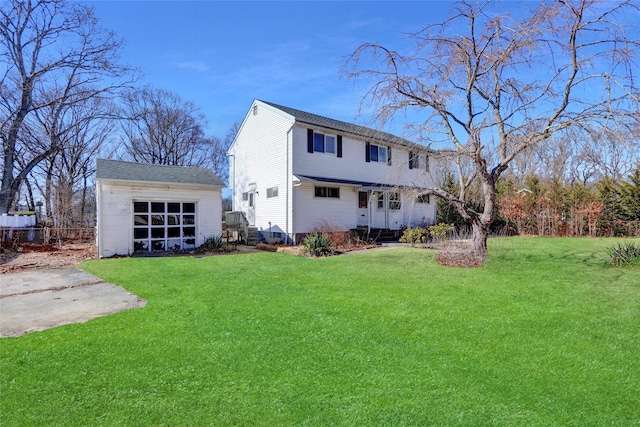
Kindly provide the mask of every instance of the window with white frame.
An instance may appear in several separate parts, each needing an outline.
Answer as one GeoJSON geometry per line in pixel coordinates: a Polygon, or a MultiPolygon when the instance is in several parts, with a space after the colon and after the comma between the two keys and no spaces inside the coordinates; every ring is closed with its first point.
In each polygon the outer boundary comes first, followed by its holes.
{"type": "Polygon", "coordinates": [[[389,193],[389,209],[392,210],[400,210],[401,208],[401,201],[399,193],[389,193]]]}
{"type": "Polygon", "coordinates": [[[313,132],[313,152],[321,152],[325,153],[336,154],[336,135],[330,135],[317,132],[313,132]]]}
{"type": "Polygon", "coordinates": [[[419,164],[420,157],[417,153],[410,151],[409,154],[409,169],[417,169],[420,167],[419,164]]]}
{"type": "Polygon", "coordinates": [[[382,192],[378,192],[376,193],[377,199],[377,208],[379,209],[383,209],[385,208],[384,201],[384,193],[382,192]]]}
{"type": "Polygon", "coordinates": [[[252,192],[243,192],[242,195],[242,201],[244,202],[248,202],[249,207],[253,207],[254,203],[254,193],[252,192]]]}
{"type": "Polygon", "coordinates": [[[195,202],[133,201],[133,226],[134,252],[152,252],[191,249],[195,247],[196,223],[195,202]]]}
{"type": "Polygon", "coordinates": [[[278,197],[278,187],[270,187],[272,188],[267,188],[267,198],[273,198],[278,197]]]}
{"type": "Polygon", "coordinates": [[[334,198],[339,198],[339,188],[337,187],[332,187],[316,186],[315,189],[315,197],[334,198]]]}
{"type": "Polygon", "coordinates": [[[387,163],[388,161],[388,147],[384,146],[372,144],[368,144],[369,146],[369,155],[368,157],[370,162],[374,162],[387,163]]]}
{"type": "Polygon", "coordinates": [[[416,203],[421,203],[426,204],[430,203],[430,195],[428,194],[421,194],[416,197],[416,203]]]}

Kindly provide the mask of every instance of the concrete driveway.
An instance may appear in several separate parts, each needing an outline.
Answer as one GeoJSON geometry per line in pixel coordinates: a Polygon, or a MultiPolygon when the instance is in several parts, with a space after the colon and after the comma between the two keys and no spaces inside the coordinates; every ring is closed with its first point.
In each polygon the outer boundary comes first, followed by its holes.
{"type": "Polygon", "coordinates": [[[75,267],[56,269],[38,269],[0,274],[0,337],[13,337],[62,325],[74,323],[82,323],[101,316],[145,306],[146,301],[120,287],[102,280],[75,267]]]}

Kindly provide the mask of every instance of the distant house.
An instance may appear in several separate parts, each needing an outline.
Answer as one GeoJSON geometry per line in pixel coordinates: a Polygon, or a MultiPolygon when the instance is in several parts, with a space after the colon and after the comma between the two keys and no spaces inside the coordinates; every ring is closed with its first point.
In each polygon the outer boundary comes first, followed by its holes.
{"type": "Polygon", "coordinates": [[[207,237],[222,234],[222,198],[221,191],[225,184],[210,170],[205,168],[151,165],[103,159],[97,159],[96,166],[97,231],[98,257],[107,257],[137,253],[192,249],[202,244],[207,237]]]}
{"type": "Polygon", "coordinates": [[[433,186],[433,172],[436,168],[436,153],[425,147],[390,134],[263,101],[255,100],[248,112],[237,135],[228,151],[233,210],[244,212],[248,223],[268,239],[298,242],[304,234],[323,226],[335,229],[399,230],[403,227],[434,223],[436,218],[436,205],[434,199],[425,194],[425,189],[433,186]]]}

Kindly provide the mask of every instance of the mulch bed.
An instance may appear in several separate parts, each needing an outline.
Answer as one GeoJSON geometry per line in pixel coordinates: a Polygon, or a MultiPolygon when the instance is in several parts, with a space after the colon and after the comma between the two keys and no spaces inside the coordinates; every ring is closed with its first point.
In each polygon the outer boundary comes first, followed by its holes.
{"type": "Polygon", "coordinates": [[[60,268],[74,266],[86,259],[96,257],[96,252],[95,245],[91,243],[69,243],[60,245],[48,244],[22,243],[15,244],[12,242],[3,242],[1,247],[0,256],[0,273],[4,273],[28,269],[49,268],[60,268]]]}
{"type": "Polygon", "coordinates": [[[475,268],[483,265],[485,260],[471,254],[470,251],[470,242],[467,240],[451,240],[433,244],[426,245],[425,248],[434,249],[439,251],[436,256],[436,261],[441,265],[449,267],[466,268],[475,268]]]}
{"type": "Polygon", "coordinates": [[[483,265],[484,261],[480,258],[474,256],[468,253],[463,252],[459,251],[452,251],[442,250],[436,255],[436,259],[439,264],[445,266],[449,267],[468,268],[474,268],[483,265]]]}

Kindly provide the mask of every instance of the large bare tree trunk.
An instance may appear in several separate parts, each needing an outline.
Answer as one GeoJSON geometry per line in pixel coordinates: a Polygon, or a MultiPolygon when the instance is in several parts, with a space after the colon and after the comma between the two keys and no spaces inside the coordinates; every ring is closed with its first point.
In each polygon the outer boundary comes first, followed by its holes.
{"type": "Polygon", "coordinates": [[[489,233],[488,227],[482,224],[481,221],[477,220],[472,222],[472,245],[471,249],[474,256],[482,260],[486,260],[487,256],[488,256],[487,241],[489,233]]]}

